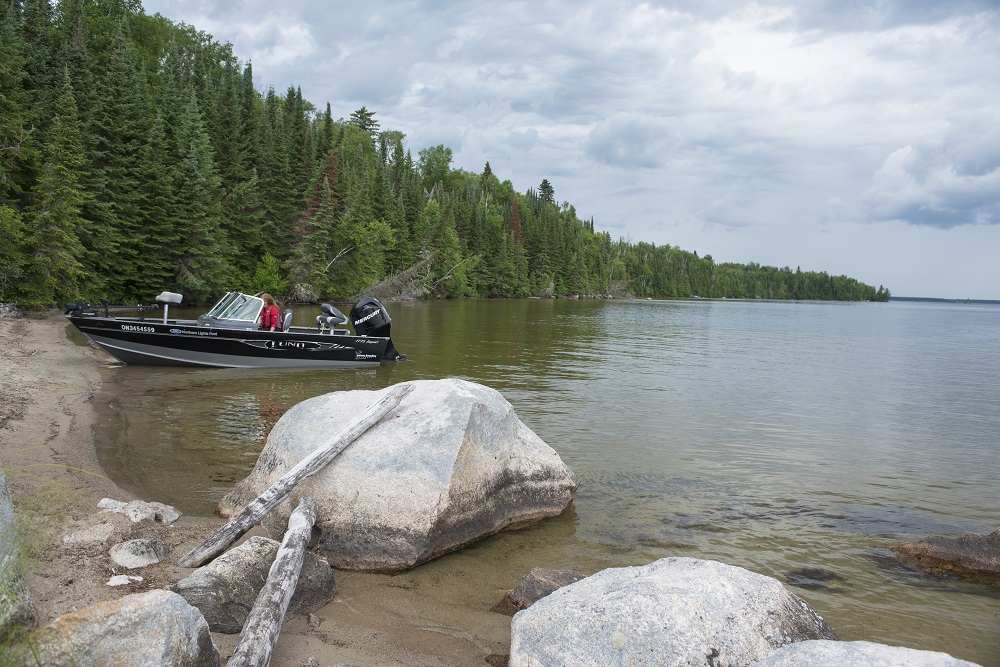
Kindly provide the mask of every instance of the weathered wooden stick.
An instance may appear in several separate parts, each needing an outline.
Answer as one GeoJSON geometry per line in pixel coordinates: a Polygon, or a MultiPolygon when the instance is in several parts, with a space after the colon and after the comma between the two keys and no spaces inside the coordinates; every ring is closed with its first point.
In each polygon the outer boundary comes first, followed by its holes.
{"type": "Polygon", "coordinates": [[[197,567],[217,556],[285,499],[298,483],[319,471],[349,445],[400,403],[412,390],[412,385],[400,385],[352,420],[327,443],[312,452],[246,506],[243,511],[189,552],[179,563],[181,567],[197,567]]]}
{"type": "Polygon", "coordinates": [[[227,663],[229,667],[267,667],[289,604],[299,579],[304,558],[305,547],[309,540],[316,517],[315,503],[312,498],[304,497],[289,518],[288,527],[264,585],[259,593],[243,627],[239,642],[233,655],[227,663]]]}

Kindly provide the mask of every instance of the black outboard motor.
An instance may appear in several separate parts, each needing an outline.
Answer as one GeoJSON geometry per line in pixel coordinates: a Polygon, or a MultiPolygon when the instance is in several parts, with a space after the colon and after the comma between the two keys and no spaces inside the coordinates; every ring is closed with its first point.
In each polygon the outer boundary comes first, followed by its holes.
{"type": "MultiPolygon", "coordinates": [[[[385,308],[376,298],[366,297],[355,304],[351,310],[349,318],[356,334],[360,336],[390,337],[391,318],[385,308]]],[[[394,360],[405,359],[405,355],[400,354],[393,344],[390,338],[383,356],[383,360],[394,360]]]]}

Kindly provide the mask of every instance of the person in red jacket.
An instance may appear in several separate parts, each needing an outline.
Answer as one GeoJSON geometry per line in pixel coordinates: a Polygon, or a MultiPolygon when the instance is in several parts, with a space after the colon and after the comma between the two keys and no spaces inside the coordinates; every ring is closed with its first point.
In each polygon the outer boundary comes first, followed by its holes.
{"type": "Polygon", "coordinates": [[[269,293],[264,293],[259,296],[264,300],[265,305],[261,312],[259,322],[259,328],[274,331],[276,328],[280,330],[282,326],[280,312],[274,299],[269,293]]]}

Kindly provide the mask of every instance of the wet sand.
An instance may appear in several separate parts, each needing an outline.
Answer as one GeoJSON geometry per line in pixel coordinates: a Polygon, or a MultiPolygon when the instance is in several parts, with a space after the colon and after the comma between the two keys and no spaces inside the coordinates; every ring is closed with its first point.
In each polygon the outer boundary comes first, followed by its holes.
{"type": "MultiPolygon", "coordinates": [[[[28,584],[42,626],[65,613],[93,603],[172,584],[190,572],[173,564],[223,521],[219,518],[183,517],[171,526],[139,524],[128,537],[161,537],[171,550],[166,562],[128,573],[143,575],[143,581],[126,587],[107,587],[106,580],[119,573],[107,553],[112,543],[84,545],[63,543],[63,536],[101,521],[99,499],[133,500],[136,496],[117,487],[102,471],[96,456],[93,428],[102,372],[110,372],[117,363],[99,349],[74,343],[66,336],[69,325],[60,313],[0,320],[0,336],[8,342],[0,358],[5,387],[0,405],[0,465],[5,469],[18,520],[46,538],[29,565],[28,584]]],[[[287,617],[270,663],[276,667],[305,665],[313,657],[318,665],[469,667],[490,664],[488,656],[508,653],[510,617],[490,612],[488,607],[502,596],[502,590],[487,591],[482,600],[452,600],[448,593],[468,590],[449,582],[456,571],[430,564],[410,573],[395,576],[335,571],[337,594],[333,602],[309,617],[287,617]]],[[[212,634],[224,665],[233,651],[239,635],[212,634]]]]}

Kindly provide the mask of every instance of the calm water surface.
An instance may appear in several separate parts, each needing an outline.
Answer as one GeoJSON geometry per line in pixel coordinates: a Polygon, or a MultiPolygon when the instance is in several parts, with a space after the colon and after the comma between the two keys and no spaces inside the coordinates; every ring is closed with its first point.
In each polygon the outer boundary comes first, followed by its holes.
{"type": "MultiPolygon", "coordinates": [[[[411,576],[453,576],[456,595],[474,605],[493,604],[497,589],[510,588],[529,567],[574,568],[587,573],[677,555],[715,559],[776,577],[816,608],[846,640],[861,639],[938,651],[986,665],[1000,665],[1000,591],[962,581],[927,577],[897,565],[884,546],[933,534],[988,533],[1000,524],[1000,306],[934,303],[849,304],[721,301],[613,301],[524,300],[391,303],[394,342],[409,360],[372,369],[325,371],[235,371],[118,367],[105,370],[99,437],[101,462],[119,485],[192,514],[210,515],[221,496],[253,467],[270,426],[294,403],[322,393],[357,388],[376,389],[407,380],[457,376],[500,389],[522,418],[582,479],[571,510],[531,529],[500,535],[415,570],[411,576]]],[[[313,321],[319,309],[298,308],[296,321],[313,321]]]]}

